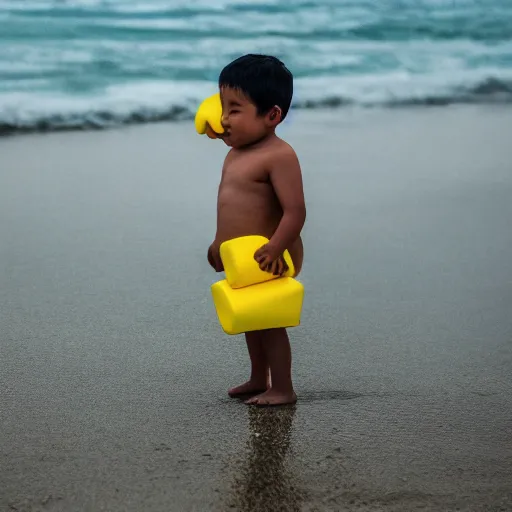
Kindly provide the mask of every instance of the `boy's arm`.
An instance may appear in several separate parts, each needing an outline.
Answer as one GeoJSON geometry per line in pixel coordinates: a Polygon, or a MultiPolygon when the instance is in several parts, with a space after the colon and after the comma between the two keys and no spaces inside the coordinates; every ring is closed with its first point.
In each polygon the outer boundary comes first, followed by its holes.
{"type": "Polygon", "coordinates": [[[283,211],[282,219],[269,243],[256,252],[255,257],[261,268],[265,268],[277,260],[283,253],[299,237],[306,218],[306,211],[301,170],[297,156],[291,147],[286,146],[273,158],[269,171],[269,176],[275,192],[283,211]]]}
{"type": "MultiPolygon", "coordinates": [[[[218,241],[218,226],[217,224],[215,235],[215,239],[209,247],[207,253],[207,257],[209,264],[213,267],[216,272],[220,272],[224,270],[222,261],[220,257],[219,249],[220,245],[218,241]]],[[[222,167],[221,174],[221,182],[219,185],[219,190],[226,171],[226,168],[232,156],[232,148],[226,156],[222,167]]],[[[219,206],[217,201],[217,222],[218,220],[218,212],[219,206]]]]}

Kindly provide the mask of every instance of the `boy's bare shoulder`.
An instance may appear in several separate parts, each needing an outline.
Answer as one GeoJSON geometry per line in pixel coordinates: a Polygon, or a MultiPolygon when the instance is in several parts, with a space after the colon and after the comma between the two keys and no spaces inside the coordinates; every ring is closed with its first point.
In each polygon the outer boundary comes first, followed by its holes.
{"type": "Polygon", "coordinates": [[[278,163],[284,161],[294,161],[298,162],[298,158],[296,153],[293,147],[287,142],[283,140],[278,137],[276,137],[264,148],[264,152],[267,158],[269,158],[271,162],[278,163]]]}
{"type": "Polygon", "coordinates": [[[276,136],[273,141],[272,149],[277,152],[285,156],[288,155],[296,155],[296,153],[291,144],[276,136]]]}
{"type": "Polygon", "coordinates": [[[292,146],[287,142],[277,137],[276,137],[273,142],[271,146],[268,147],[267,155],[270,159],[271,167],[278,168],[284,165],[288,165],[299,166],[299,160],[296,152],[292,146]]]}

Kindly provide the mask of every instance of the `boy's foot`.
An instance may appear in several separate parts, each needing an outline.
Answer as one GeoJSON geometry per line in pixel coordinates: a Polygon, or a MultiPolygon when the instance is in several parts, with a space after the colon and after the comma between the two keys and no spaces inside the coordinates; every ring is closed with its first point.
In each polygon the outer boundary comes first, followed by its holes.
{"type": "Polygon", "coordinates": [[[241,395],[252,395],[264,393],[268,387],[260,382],[256,382],[249,380],[249,381],[241,385],[232,388],[228,390],[228,395],[231,397],[237,397],[241,395]]]}
{"type": "Polygon", "coordinates": [[[276,390],[271,388],[264,392],[247,400],[245,403],[249,405],[264,406],[273,406],[280,405],[293,404],[297,401],[297,397],[295,392],[284,392],[276,390]]]}

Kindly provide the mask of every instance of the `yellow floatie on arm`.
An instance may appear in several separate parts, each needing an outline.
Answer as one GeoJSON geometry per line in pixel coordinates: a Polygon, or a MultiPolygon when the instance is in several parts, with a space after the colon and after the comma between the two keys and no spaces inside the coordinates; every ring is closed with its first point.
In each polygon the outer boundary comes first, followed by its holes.
{"type": "Polygon", "coordinates": [[[211,138],[217,138],[218,135],[224,132],[221,122],[222,114],[222,106],[219,93],[217,93],[205,99],[200,105],[196,113],[195,120],[195,127],[198,134],[206,134],[211,138]]]}

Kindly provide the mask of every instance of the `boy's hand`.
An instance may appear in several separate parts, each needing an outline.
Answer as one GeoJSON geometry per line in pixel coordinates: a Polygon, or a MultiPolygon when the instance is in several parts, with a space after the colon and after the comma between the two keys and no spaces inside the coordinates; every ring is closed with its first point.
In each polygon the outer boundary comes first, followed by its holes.
{"type": "Polygon", "coordinates": [[[257,261],[261,270],[271,273],[277,276],[283,276],[288,270],[288,266],[282,254],[280,254],[268,244],[266,244],[256,251],[253,258],[257,261]]]}

